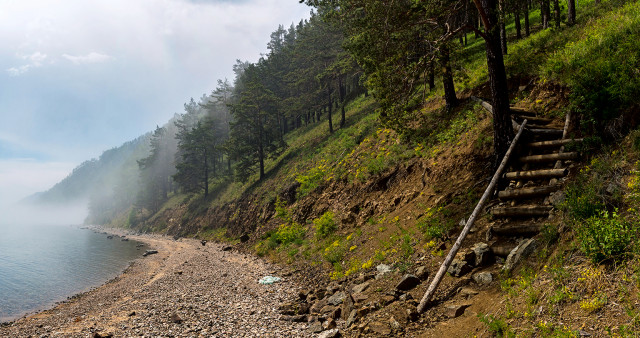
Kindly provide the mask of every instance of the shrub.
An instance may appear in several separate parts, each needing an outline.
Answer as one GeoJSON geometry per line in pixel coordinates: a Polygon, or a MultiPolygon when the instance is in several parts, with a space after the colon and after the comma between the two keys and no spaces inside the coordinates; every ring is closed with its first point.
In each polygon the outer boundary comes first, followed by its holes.
{"type": "Polygon", "coordinates": [[[301,225],[295,222],[290,224],[281,224],[275,234],[277,243],[285,245],[292,243],[300,244],[305,234],[305,228],[301,225]]]}
{"type": "Polygon", "coordinates": [[[334,216],[333,212],[327,211],[320,217],[313,220],[314,225],[316,232],[316,236],[323,238],[334,232],[337,228],[336,224],[333,218],[334,216]]]}
{"type": "Polygon", "coordinates": [[[631,241],[632,232],[628,224],[618,216],[617,212],[610,213],[607,211],[601,211],[599,215],[590,217],[577,227],[576,230],[581,249],[592,261],[596,263],[615,258],[626,252],[631,241]]]}

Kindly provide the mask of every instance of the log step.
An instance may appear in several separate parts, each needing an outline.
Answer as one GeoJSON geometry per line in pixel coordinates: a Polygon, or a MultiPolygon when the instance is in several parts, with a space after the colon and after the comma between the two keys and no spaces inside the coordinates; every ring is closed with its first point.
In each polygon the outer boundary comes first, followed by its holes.
{"type": "Polygon", "coordinates": [[[574,160],[578,158],[578,152],[566,152],[564,153],[558,153],[538,155],[525,156],[520,158],[519,161],[523,163],[540,163],[560,161],[567,160],[574,160]]]}
{"type": "Polygon", "coordinates": [[[493,208],[491,211],[492,215],[499,217],[534,217],[547,216],[554,207],[548,206],[519,206],[515,207],[503,207],[493,208]]]}
{"type": "Polygon", "coordinates": [[[542,187],[524,188],[505,191],[500,191],[498,195],[500,199],[519,199],[532,197],[537,196],[542,196],[551,194],[551,193],[561,189],[563,185],[557,184],[553,185],[545,186],[542,187]]]}
{"type": "Polygon", "coordinates": [[[492,245],[490,248],[492,252],[495,256],[507,257],[512,250],[517,246],[516,244],[506,243],[504,244],[492,245]]]}
{"type": "Polygon", "coordinates": [[[504,236],[505,235],[512,235],[516,236],[523,235],[534,235],[540,232],[543,226],[539,224],[520,224],[518,225],[513,225],[498,227],[491,228],[492,233],[504,236]]]}
{"type": "Polygon", "coordinates": [[[527,146],[530,148],[556,148],[570,144],[576,142],[574,143],[579,143],[583,141],[582,137],[579,139],[564,139],[558,140],[544,141],[529,143],[527,146]]]}
{"type": "Polygon", "coordinates": [[[531,179],[554,178],[558,178],[566,176],[568,173],[568,169],[549,169],[539,170],[525,171],[509,172],[505,174],[505,178],[510,179],[531,179]]]}
{"type": "Polygon", "coordinates": [[[523,114],[519,114],[517,115],[513,115],[514,119],[516,119],[520,122],[526,118],[529,122],[540,125],[546,125],[551,123],[554,121],[551,119],[546,118],[531,116],[525,116],[523,114]],[[519,115],[523,115],[523,116],[519,116],[519,115]]]}
{"type": "Polygon", "coordinates": [[[526,110],[522,108],[510,107],[510,110],[513,115],[519,115],[525,117],[535,117],[537,114],[533,112],[529,111],[526,110]]]}
{"type": "Polygon", "coordinates": [[[536,136],[549,137],[556,137],[561,138],[563,134],[563,130],[561,129],[538,128],[530,128],[532,129],[528,129],[528,131],[536,136]]]}

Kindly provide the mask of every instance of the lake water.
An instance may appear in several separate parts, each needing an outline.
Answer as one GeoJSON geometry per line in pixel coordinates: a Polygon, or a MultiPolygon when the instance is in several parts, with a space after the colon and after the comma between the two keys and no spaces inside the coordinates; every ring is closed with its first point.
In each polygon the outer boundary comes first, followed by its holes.
{"type": "Polygon", "coordinates": [[[109,240],[105,234],[97,234],[92,231],[69,226],[8,226],[0,225],[0,322],[12,320],[26,313],[50,307],[55,303],[80,292],[87,291],[92,287],[98,286],[115,277],[127,267],[132,260],[142,255],[144,248],[136,248],[137,241],[123,241],[118,237],[109,240]]]}

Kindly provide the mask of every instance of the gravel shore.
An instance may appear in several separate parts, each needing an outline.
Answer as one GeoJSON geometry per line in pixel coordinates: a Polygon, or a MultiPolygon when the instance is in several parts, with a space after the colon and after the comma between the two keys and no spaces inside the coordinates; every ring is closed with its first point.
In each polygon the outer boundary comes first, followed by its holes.
{"type": "Polygon", "coordinates": [[[166,237],[154,236],[126,236],[134,240],[140,241],[159,252],[136,260],[122,275],[94,290],[81,294],[48,310],[25,317],[0,327],[0,337],[127,337],[131,336],[162,337],[309,337],[308,324],[283,321],[277,310],[279,304],[295,298],[299,288],[276,267],[258,258],[231,251],[223,251],[223,245],[208,242],[204,247],[199,241],[188,239],[175,240],[166,237]],[[281,282],[270,285],[260,285],[257,280],[268,275],[283,277],[281,282]]]}

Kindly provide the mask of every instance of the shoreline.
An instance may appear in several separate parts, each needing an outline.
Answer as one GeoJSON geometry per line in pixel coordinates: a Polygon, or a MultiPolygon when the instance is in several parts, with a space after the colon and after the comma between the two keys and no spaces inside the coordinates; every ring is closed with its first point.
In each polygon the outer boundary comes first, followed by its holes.
{"type": "Polygon", "coordinates": [[[306,323],[283,322],[276,310],[280,303],[293,298],[298,287],[290,278],[284,278],[283,282],[271,285],[261,285],[257,283],[258,279],[267,275],[283,276],[285,271],[256,257],[232,251],[223,251],[220,243],[209,243],[203,245],[196,239],[175,239],[155,234],[135,235],[122,230],[91,226],[86,229],[126,237],[144,244],[159,253],[134,259],[120,274],[101,285],[69,297],[44,310],[28,313],[14,320],[0,325],[0,336],[12,336],[45,335],[53,337],[85,337],[89,335],[140,336],[154,336],[167,333],[174,335],[238,336],[238,332],[251,336],[308,336],[306,323]]]}

